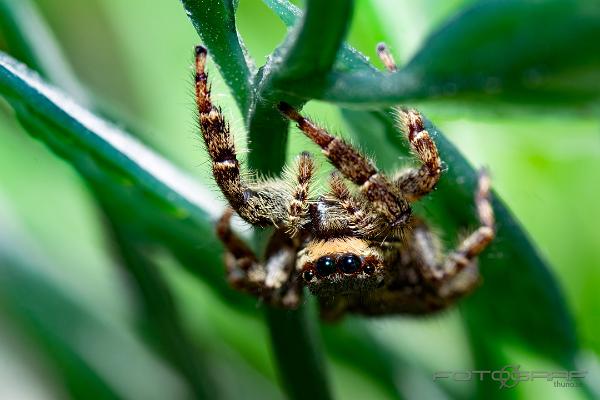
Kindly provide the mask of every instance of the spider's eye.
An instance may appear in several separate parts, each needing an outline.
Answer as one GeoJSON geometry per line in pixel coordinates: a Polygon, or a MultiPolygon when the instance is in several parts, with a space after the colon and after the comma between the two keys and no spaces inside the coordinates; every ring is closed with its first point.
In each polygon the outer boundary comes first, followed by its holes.
{"type": "Polygon", "coordinates": [[[370,275],[371,274],[375,272],[375,267],[372,265],[371,264],[367,264],[364,268],[363,270],[365,273],[370,275]]]}
{"type": "Polygon", "coordinates": [[[320,276],[326,276],[331,274],[335,272],[336,268],[335,266],[335,262],[333,258],[328,256],[324,256],[317,260],[316,265],[315,263],[316,269],[317,271],[320,276]]]}
{"type": "Polygon", "coordinates": [[[343,273],[350,274],[357,272],[361,266],[361,261],[359,257],[355,255],[351,254],[350,255],[346,255],[339,258],[338,262],[338,266],[343,273]]]}
{"type": "Polygon", "coordinates": [[[315,272],[311,269],[304,271],[302,275],[303,279],[307,282],[309,282],[314,278],[315,274],[315,272]]]}

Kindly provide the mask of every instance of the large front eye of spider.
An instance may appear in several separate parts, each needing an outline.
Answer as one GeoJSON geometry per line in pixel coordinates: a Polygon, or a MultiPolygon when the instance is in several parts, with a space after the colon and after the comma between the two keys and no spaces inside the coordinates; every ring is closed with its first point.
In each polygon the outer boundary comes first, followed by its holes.
{"type": "Polygon", "coordinates": [[[360,268],[362,263],[360,258],[352,253],[347,255],[340,256],[337,262],[338,267],[343,273],[348,274],[352,274],[357,272],[360,268]]]}
{"type": "Polygon", "coordinates": [[[320,258],[319,258],[315,264],[316,269],[318,274],[323,277],[331,274],[335,272],[336,270],[335,260],[329,256],[325,256],[320,258]]]}

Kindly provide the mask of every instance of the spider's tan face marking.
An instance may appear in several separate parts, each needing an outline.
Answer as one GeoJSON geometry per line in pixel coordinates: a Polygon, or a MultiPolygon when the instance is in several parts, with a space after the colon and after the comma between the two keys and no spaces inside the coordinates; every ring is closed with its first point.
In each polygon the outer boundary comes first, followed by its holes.
{"type": "Polygon", "coordinates": [[[323,240],[317,240],[309,242],[299,255],[296,269],[314,294],[329,292],[341,293],[368,290],[378,285],[383,279],[383,256],[377,248],[370,245],[368,241],[352,237],[323,240]]]}
{"type": "Polygon", "coordinates": [[[362,255],[366,255],[373,252],[369,247],[368,241],[353,237],[345,237],[326,240],[317,240],[309,242],[305,247],[299,261],[301,265],[309,261],[314,261],[323,256],[339,253],[350,253],[362,255]]]}

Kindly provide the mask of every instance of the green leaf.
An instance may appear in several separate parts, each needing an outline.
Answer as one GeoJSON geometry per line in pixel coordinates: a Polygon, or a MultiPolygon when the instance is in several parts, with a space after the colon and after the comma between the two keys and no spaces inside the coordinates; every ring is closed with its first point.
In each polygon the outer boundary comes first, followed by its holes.
{"type": "Polygon", "coordinates": [[[135,223],[126,222],[118,208],[114,206],[110,200],[113,192],[106,192],[101,189],[95,191],[96,197],[106,215],[117,250],[123,262],[123,269],[129,274],[142,310],[141,328],[146,328],[151,335],[150,342],[180,373],[186,380],[195,398],[211,398],[220,397],[215,378],[212,374],[210,366],[202,358],[198,351],[194,347],[184,328],[177,308],[174,302],[172,293],[159,268],[148,256],[151,252],[148,246],[144,246],[146,240],[144,232],[137,229],[135,223]]]}
{"type": "Polygon", "coordinates": [[[3,313],[7,312],[23,331],[49,359],[55,368],[54,372],[62,379],[72,398],[99,399],[139,399],[163,399],[175,393],[184,393],[185,389],[178,380],[156,361],[135,339],[131,333],[107,321],[95,310],[86,305],[85,301],[67,290],[51,278],[47,271],[60,267],[50,263],[48,257],[33,245],[10,217],[10,211],[0,201],[0,225],[2,229],[0,236],[0,307],[3,313]],[[126,354],[130,363],[123,364],[123,354],[126,354]],[[92,347],[83,337],[94,342],[92,347]],[[105,352],[104,349],[120,350],[105,352]],[[122,379],[126,373],[128,379],[122,379]],[[101,344],[102,348],[94,347],[101,344]]]}
{"type": "MultiPolygon", "coordinates": [[[[344,42],[340,48],[337,61],[334,67],[340,70],[370,69],[374,69],[367,57],[351,46],[348,43],[344,42]]],[[[287,27],[291,27],[302,17],[302,12],[300,8],[285,0],[262,0],[281,20],[287,27]]]]}
{"type": "Polygon", "coordinates": [[[175,253],[198,276],[212,283],[211,287],[232,298],[232,292],[224,281],[218,253],[219,245],[214,236],[211,218],[215,217],[204,210],[218,211],[209,194],[170,164],[124,132],[80,107],[55,89],[47,85],[22,65],[4,54],[0,54],[0,91],[13,106],[22,124],[62,157],[66,159],[86,178],[108,215],[127,267],[133,276],[152,322],[152,327],[162,343],[163,352],[185,376],[198,397],[209,397],[213,386],[204,381],[210,374],[207,368],[189,357],[194,352],[186,341],[166,285],[149,260],[141,255],[148,253],[148,248],[142,252],[130,246],[160,244],[175,253]],[[203,260],[211,267],[197,269],[197,260],[203,260]],[[199,238],[204,236],[206,247],[198,246],[199,238]]]}
{"type": "Polygon", "coordinates": [[[290,32],[282,45],[275,50],[265,65],[260,70],[255,81],[256,93],[248,121],[250,152],[248,161],[251,167],[259,172],[267,174],[278,174],[284,163],[289,121],[281,116],[276,107],[277,102],[284,100],[297,107],[301,107],[305,102],[294,97],[282,97],[279,91],[288,85],[288,82],[302,80],[310,77],[316,91],[323,85],[322,80],[330,70],[349,26],[353,3],[349,0],[322,1],[316,0],[309,0],[303,17],[290,32]]]}
{"type": "Polygon", "coordinates": [[[235,12],[235,3],[227,0],[181,0],[187,15],[218,66],[223,77],[230,88],[243,115],[247,115],[249,109],[252,96],[251,81],[254,74],[252,62],[246,52],[236,29],[235,12]]]}
{"type": "Polygon", "coordinates": [[[462,11],[429,37],[411,61],[398,72],[393,74],[372,71],[332,72],[329,76],[325,90],[314,91],[310,81],[297,82],[288,86],[286,93],[304,98],[317,98],[341,104],[371,106],[391,105],[408,99],[438,97],[458,98],[475,94],[516,99],[525,95],[529,102],[554,103],[577,106],[597,103],[599,98],[600,44],[596,39],[600,34],[600,4],[591,0],[555,0],[533,1],[509,0],[505,1],[480,1],[462,11]]]}
{"type": "Polygon", "coordinates": [[[583,70],[594,71],[600,66],[600,43],[594,39],[600,35],[600,3],[588,0],[564,0],[522,1],[512,0],[508,1],[487,1],[479,2],[461,12],[428,38],[421,49],[403,70],[421,77],[431,89],[442,93],[455,90],[446,86],[453,84],[461,91],[469,90],[494,92],[503,90],[528,91],[534,90],[551,91],[597,96],[599,75],[589,76],[592,87],[584,86],[583,82],[575,82],[562,89],[553,80],[560,77],[568,79],[576,78],[583,70]]]}
{"type": "MultiPolygon", "coordinates": [[[[220,206],[210,193],[157,154],[122,130],[91,113],[51,86],[43,82],[37,75],[15,60],[0,52],[0,91],[14,108],[22,123],[56,152],[75,166],[81,174],[95,184],[104,185],[114,191],[114,201],[122,201],[136,217],[148,224],[152,235],[167,228],[166,234],[174,235],[187,232],[183,237],[191,237],[201,232],[212,232],[211,220],[217,217],[220,206]],[[134,206],[141,196],[145,200],[134,206]],[[164,220],[170,220],[170,224],[165,225],[164,220]]],[[[206,253],[207,259],[213,259],[217,251],[206,253]]]]}
{"type": "MultiPolygon", "coordinates": [[[[497,236],[490,247],[480,257],[480,270],[484,279],[484,284],[460,304],[476,360],[476,369],[488,369],[509,364],[523,364],[522,360],[511,357],[504,352],[509,348],[522,348],[564,369],[572,369],[578,348],[573,321],[557,283],[545,261],[539,255],[534,245],[502,201],[494,194],[493,205],[497,222],[497,236]]],[[[436,142],[442,159],[448,166],[435,192],[421,203],[420,213],[426,212],[431,222],[445,229],[446,237],[455,237],[460,230],[475,224],[474,215],[473,194],[476,186],[477,174],[458,151],[428,120],[426,127],[436,142]]],[[[343,110],[343,115],[351,129],[355,140],[375,154],[380,167],[389,169],[401,154],[408,157],[409,153],[401,135],[394,126],[393,117],[386,113],[343,110]]],[[[499,394],[496,382],[482,380],[480,391],[496,399],[499,394]]]]}
{"type": "Polygon", "coordinates": [[[65,60],[63,53],[53,33],[41,15],[35,4],[29,0],[14,1],[10,0],[0,0],[0,35],[4,36],[10,50],[13,55],[49,80],[62,88],[81,102],[89,102],[88,95],[76,78],[70,66],[65,60]]]}
{"type": "MultiPolygon", "coordinates": [[[[151,252],[147,243],[139,243],[149,240],[145,231],[146,225],[132,217],[131,213],[122,211],[123,201],[115,205],[115,192],[123,192],[116,181],[111,183],[90,185],[106,215],[117,250],[122,259],[120,264],[131,277],[132,287],[140,301],[142,314],[139,318],[140,326],[151,343],[186,379],[191,391],[196,398],[215,397],[215,384],[208,373],[210,369],[207,365],[201,365],[201,359],[192,345],[183,328],[168,287],[156,265],[145,255],[151,252]]],[[[70,69],[43,18],[37,13],[37,9],[27,0],[19,3],[0,1],[0,17],[8,18],[12,22],[5,31],[11,34],[8,39],[22,56],[55,81],[63,82],[65,87],[77,93],[85,93],[70,69]]],[[[52,136],[53,132],[49,131],[47,126],[34,119],[29,119],[23,124],[29,126],[39,135],[52,136]]]]}

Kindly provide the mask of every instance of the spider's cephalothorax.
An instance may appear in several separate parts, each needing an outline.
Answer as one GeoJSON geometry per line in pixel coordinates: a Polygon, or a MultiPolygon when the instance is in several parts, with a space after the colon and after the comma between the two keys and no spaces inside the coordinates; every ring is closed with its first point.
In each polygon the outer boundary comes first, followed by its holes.
{"type": "MultiPolygon", "coordinates": [[[[397,108],[398,125],[421,165],[401,171],[391,178],[381,173],[371,161],[347,143],[315,125],[286,103],[280,103],[279,108],[283,115],[296,123],[302,132],[321,148],[324,154],[337,170],[330,178],[328,193],[314,199],[309,193],[314,166],[311,156],[306,152],[299,155],[287,178],[249,182],[241,173],[232,137],[220,109],[212,104],[205,70],[206,50],[199,46],[196,50],[196,98],[202,135],[211,159],[214,178],[231,206],[219,221],[216,231],[226,248],[225,261],[228,279],[233,287],[251,293],[272,304],[292,308],[298,305],[305,285],[319,298],[322,318],[333,320],[349,312],[371,315],[398,313],[422,314],[442,309],[471,291],[480,282],[476,258],[494,237],[494,220],[489,198],[489,180],[487,174],[481,173],[475,199],[481,226],[462,241],[455,250],[444,254],[437,238],[424,221],[412,216],[410,204],[433,190],[441,175],[441,161],[435,144],[425,129],[421,115],[415,110],[397,108]],[[271,226],[275,228],[262,262],[232,231],[229,224],[233,211],[249,223],[262,227],[271,226]],[[350,190],[345,181],[351,182],[358,190],[350,190]]],[[[393,59],[383,45],[377,48],[388,69],[395,70],[393,59]]]]}

